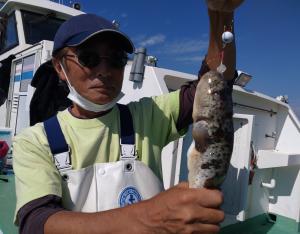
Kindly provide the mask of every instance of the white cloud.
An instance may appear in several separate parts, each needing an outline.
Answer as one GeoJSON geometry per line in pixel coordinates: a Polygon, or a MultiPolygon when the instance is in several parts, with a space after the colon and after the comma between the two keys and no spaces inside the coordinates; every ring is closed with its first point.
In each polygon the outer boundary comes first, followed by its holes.
{"type": "Polygon", "coordinates": [[[183,56],[177,57],[175,59],[176,61],[185,62],[199,62],[203,60],[204,58],[204,56],[185,56],[187,55],[183,56]]]}
{"type": "Polygon", "coordinates": [[[142,38],[140,42],[138,42],[139,45],[143,47],[151,46],[163,43],[165,41],[166,37],[166,36],[162,34],[158,34],[147,38],[145,36],[141,36],[142,38]]]}
{"type": "Polygon", "coordinates": [[[194,39],[185,39],[181,40],[177,40],[173,42],[169,43],[166,43],[162,49],[161,47],[161,52],[159,53],[168,54],[181,54],[192,53],[197,52],[198,53],[202,52],[207,49],[208,44],[209,43],[205,40],[198,39],[200,40],[194,39]]]}
{"type": "Polygon", "coordinates": [[[134,36],[131,38],[134,42],[138,43],[146,39],[146,35],[144,34],[141,34],[134,36]]]}
{"type": "Polygon", "coordinates": [[[161,34],[158,34],[148,37],[144,34],[136,35],[133,39],[138,46],[145,47],[149,47],[154,46],[151,51],[151,54],[158,57],[159,61],[161,59],[159,58],[171,60],[175,63],[192,64],[199,64],[203,59],[208,47],[208,40],[205,34],[196,39],[195,38],[171,39],[167,40],[165,35],[161,34]]]}
{"type": "Polygon", "coordinates": [[[126,13],[122,13],[121,16],[123,18],[127,18],[128,16],[128,14],[126,13]]]}

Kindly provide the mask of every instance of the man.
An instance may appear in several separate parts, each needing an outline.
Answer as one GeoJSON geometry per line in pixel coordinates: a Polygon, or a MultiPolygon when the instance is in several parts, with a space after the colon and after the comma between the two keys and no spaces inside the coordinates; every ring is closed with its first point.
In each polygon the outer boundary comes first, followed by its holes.
{"type": "MultiPolygon", "coordinates": [[[[88,14],[74,17],[62,25],[55,36],[53,54],[53,64],[61,80],[66,82],[70,90],[69,98],[74,103],[71,107],[47,121],[35,125],[17,136],[14,141],[14,168],[16,176],[16,189],[17,197],[16,222],[20,227],[20,233],[215,233],[219,231],[219,223],[224,219],[224,213],[219,208],[222,202],[222,195],[220,191],[204,189],[189,189],[187,183],[182,183],[161,193],[161,182],[160,153],[164,146],[184,133],[191,122],[191,114],[196,82],[189,83],[177,91],[159,97],[145,98],[137,102],[122,106],[115,104],[122,96],[121,90],[125,65],[127,61],[126,53],[133,53],[133,45],[126,35],[116,30],[112,24],[103,18],[88,14]]],[[[210,39],[208,52],[199,76],[210,69],[215,69],[219,66],[222,47],[221,36],[225,27],[233,28],[233,11],[242,1],[230,1],[225,5],[209,5],[210,30],[210,39]]],[[[224,73],[225,79],[233,79],[235,71],[235,47],[233,42],[225,47],[223,63],[228,67],[224,73]]]]}

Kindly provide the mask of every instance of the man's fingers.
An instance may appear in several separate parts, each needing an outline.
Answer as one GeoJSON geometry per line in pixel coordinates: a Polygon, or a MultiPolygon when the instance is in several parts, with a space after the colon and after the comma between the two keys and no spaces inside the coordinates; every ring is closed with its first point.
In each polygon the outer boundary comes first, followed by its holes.
{"type": "Polygon", "coordinates": [[[205,208],[201,207],[198,212],[198,219],[194,221],[206,224],[218,224],[222,222],[224,220],[225,216],[224,212],[221,210],[213,209],[209,208],[205,208]]]}
{"type": "Polygon", "coordinates": [[[195,223],[188,225],[186,228],[186,233],[201,234],[206,233],[210,234],[217,233],[220,231],[220,227],[218,225],[208,224],[196,223],[195,223]]]}
{"type": "Polygon", "coordinates": [[[216,189],[206,189],[204,188],[200,189],[190,188],[188,187],[188,183],[184,182],[182,182],[175,187],[173,188],[182,190],[181,195],[180,197],[183,203],[188,203],[193,202],[200,205],[200,206],[214,208],[219,208],[223,202],[223,196],[222,192],[216,189]]]}
{"type": "Polygon", "coordinates": [[[205,207],[215,208],[219,208],[222,205],[223,201],[223,195],[221,191],[217,190],[206,189],[202,189],[198,191],[199,196],[197,196],[197,203],[202,206],[205,207]]]}
{"type": "Polygon", "coordinates": [[[225,215],[223,211],[218,209],[206,208],[198,206],[193,206],[192,205],[185,207],[181,212],[181,217],[176,217],[179,219],[183,220],[184,223],[189,223],[189,224],[197,222],[197,223],[210,224],[217,224],[221,223],[224,219],[225,215]]]}

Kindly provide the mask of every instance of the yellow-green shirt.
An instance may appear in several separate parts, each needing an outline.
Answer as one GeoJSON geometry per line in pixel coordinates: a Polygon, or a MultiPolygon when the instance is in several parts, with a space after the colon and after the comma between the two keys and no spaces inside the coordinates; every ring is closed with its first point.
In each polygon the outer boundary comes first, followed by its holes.
{"type": "MultiPolygon", "coordinates": [[[[14,138],[13,143],[13,164],[15,175],[17,202],[15,215],[24,204],[33,200],[51,194],[62,197],[61,177],[55,165],[44,130],[43,123],[39,123],[34,126],[26,129],[14,138]]],[[[144,98],[137,102],[131,102],[128,106],[132,115],[135,134],[135,142],[138,159],[148,165],[159,178],[162,179],[161,162],[160,156],[162,148],[170,142],[180,137],[180,133],[176,130],[176,123],[179,113],[179,91],[151,98],[144,98]]],[[[119,110],[116,105],[111,111],[102,117],[91,119],[79,119],[72,116],[68,110],[63,111],[58,113],[57,117],[66,140],[71,150],[71,162],[73,170],[84,168],[95,163],[112,162],[119,160],[120,152],[120,139],[119,135],[120,129],[119,110]]]]}

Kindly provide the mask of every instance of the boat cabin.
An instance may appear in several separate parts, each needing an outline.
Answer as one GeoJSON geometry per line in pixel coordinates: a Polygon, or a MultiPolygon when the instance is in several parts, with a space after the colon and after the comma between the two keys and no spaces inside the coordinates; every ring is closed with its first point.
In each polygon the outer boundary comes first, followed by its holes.
{"type": "Polygon", "coordinates": [[[46,0],[10,0],[6,1],[0,0],[0,36],[1,34],[0,43],[0,61],[12,53],[15,54],[43,40],[47,40],[52,41],[58,28],[65,20],[74,15],[82,14],[84,12],[46,0]]]}

